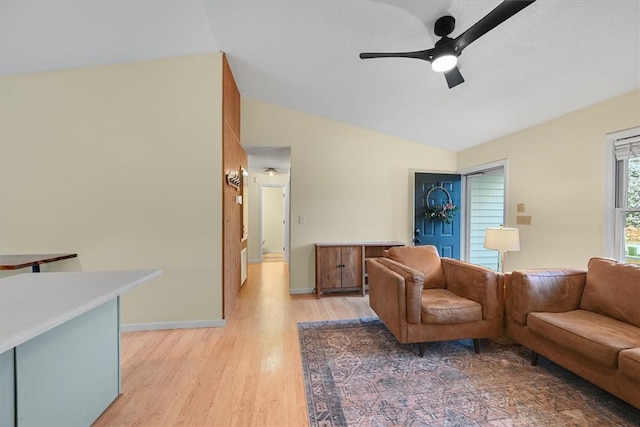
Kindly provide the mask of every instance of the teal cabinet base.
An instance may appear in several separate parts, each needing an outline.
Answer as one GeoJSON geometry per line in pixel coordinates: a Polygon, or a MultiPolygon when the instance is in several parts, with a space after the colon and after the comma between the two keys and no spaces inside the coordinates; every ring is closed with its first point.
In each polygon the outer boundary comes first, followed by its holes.
{"type": "Polygon", "coordinates": [[[15,425],[15,389],[14,356],[15,350],[13,349],[0,354],[0,427],[10,427],[15,425]]]}
{"type": "Polygon", "coordinates": [[[64,426],[90,426],[113,401],[120,392],[119,341],[119,300],[116,298],[95,308],[90,311],[16,347],[16,370],[17,426],[28,426],[59,425],[64,426]]]}

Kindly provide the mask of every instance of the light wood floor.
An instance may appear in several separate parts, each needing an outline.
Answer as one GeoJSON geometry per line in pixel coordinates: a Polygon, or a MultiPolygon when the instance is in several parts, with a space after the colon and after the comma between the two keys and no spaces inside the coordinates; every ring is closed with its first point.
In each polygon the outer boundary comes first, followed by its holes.
{"type": "Polygon", "coordinates": [[[263,262],[283,262],[284,260],[284,253],[282,252],[272,252],[268,253],[264,253],[263,256],[263,262]]]}
{"type": "Polygon", "coordinates": [[[308,422],[297,329],[297,322],[376,316],[368,305],[368,298],[352,294],[345,296],[328,296],[319,300],[311,295],[289,296],[287,263],[250,264],[248,279],[225,327],[123,333],[121,349],[122,365],[122,394],[96,422],[96,426],[307,426],[308,422]]]}

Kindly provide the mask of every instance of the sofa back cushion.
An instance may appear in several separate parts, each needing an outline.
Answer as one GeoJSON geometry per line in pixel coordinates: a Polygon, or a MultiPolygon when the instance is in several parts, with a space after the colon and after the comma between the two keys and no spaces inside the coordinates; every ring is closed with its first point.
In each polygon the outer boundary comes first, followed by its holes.
{"type": "Polygon", "coordinates": [[[410,267],[423,273],[424,277],[424,289],[445,288],[445,278],[441,263],[440,257],[435,246],[429,245],[424,246],[416,246],[412,247],[408,246],[390,248],[387,253],[387,257],[393,260],[410,267]]]}
{"type": "Polygon", "coordinates": [[[621,321],[640,327],[640,265],[625,263],[610,259],[602,258],[592,258],[589,262],[586,278],[586,282],[581,301],[580,308],[608,316],[621,321]]]}

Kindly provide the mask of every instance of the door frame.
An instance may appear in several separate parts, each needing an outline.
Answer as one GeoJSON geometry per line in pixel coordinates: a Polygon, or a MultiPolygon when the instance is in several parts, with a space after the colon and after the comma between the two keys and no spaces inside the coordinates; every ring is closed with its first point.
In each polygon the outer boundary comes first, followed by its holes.
{"type": "MultiPolygon", "coordinates": [[[[415,203],[415,186],[416,174],[460,174],[460,172],[452,171],[435,170],[413,169],[409,169],[409,190],[408,197],[410,202],[409,217],[410,217],[408,223],[412,225],[411,229],[408,236],[407,242],[411,242],[411,246],[415,246],[413,242],[414,236],[414,230],[416,229],[415,218],[415,212],[416,208],[415,203]]],[[[461,232],[462,233],[466,226],[464,206],[461,206],[459,213],[461,232]]],[[[461,201],[464,196],[464,185],[461,189],[461,201]]],[[[461,243],[464,242],[463,238],[463,234],[461,234],[461,243]]],[[[461,249],[461,258],[462,256],[462,247],[461,249]]]]}
{"type": "MultiPolygon", "coordinates": [[[[259,189],[259,244],[262,245],[263,240],[263,188],[269,187],[282,188],[284,196],[283,198],[284,208],[284,214],[283,235],[284,251],[283,255],[285,262],[289,263],[290,245],[290,215],[289,184],[260,184],[259,189]]],[[[259,262],[263,263],[263,257],[262,246],[261,246],[259,251],[259,262]]]]}
{"type": "Polygon", "coordinates": [[[466,261],[468,260],[468,238],[467,234],[468,222],[468,212],[466,204],[467,194],[468,190],[466,180],[466,176],[475,174],[490,169],[502,167],[504,171],[504,186],[505,190],[504,201],[504,213],[505,223],[507,220],[507,207],[509,202],[508,197],[509,193],[508,188],[508,174],[509,170],[508,163],[508,159],[501,159],[495,161],[460,169],[456,171],[413,169],[409,169],[409,191],[408,195],[410,202],[409,217],[409,222],[412,226],[407,239],[408,242],[413,242],[415,226],[415,218],[414,214],[415,210],[415,182],[416,174],[460,174],[462,179],[461,188],[461,204],[459,214],[461,230],[460,231],[461,246],[460,259],[466,261]]]}
{"type": "Polygon", "coordinates": [[[461,259],[467,261],[469,260],[468,245],[469,247],[468,236],[469,212],[466,208],[467,202],[469,196],[468,191],[467,177],[476,174],[481,173],[485,171],[502,167],[504,176],[504,194],[503,217],[506,225],[507,219],[508,193],[508,159],[503,159],[462,169],[458,173],[462,175],[462,190],[461,188],[464,210],[462,226],[461,235],[462,242],[461,247],[461,259]]]}

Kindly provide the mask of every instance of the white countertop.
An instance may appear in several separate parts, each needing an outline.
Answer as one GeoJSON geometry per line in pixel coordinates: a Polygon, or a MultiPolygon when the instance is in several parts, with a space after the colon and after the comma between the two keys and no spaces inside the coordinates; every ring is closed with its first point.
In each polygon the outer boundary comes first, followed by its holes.
{"type": "Polygon", "coordinates": [[[0,354],[27,341],[112,299],[160,274],[162,270],[129,270],[123,271],[34,273],[26,273],[0,279],[0,354]]]}

